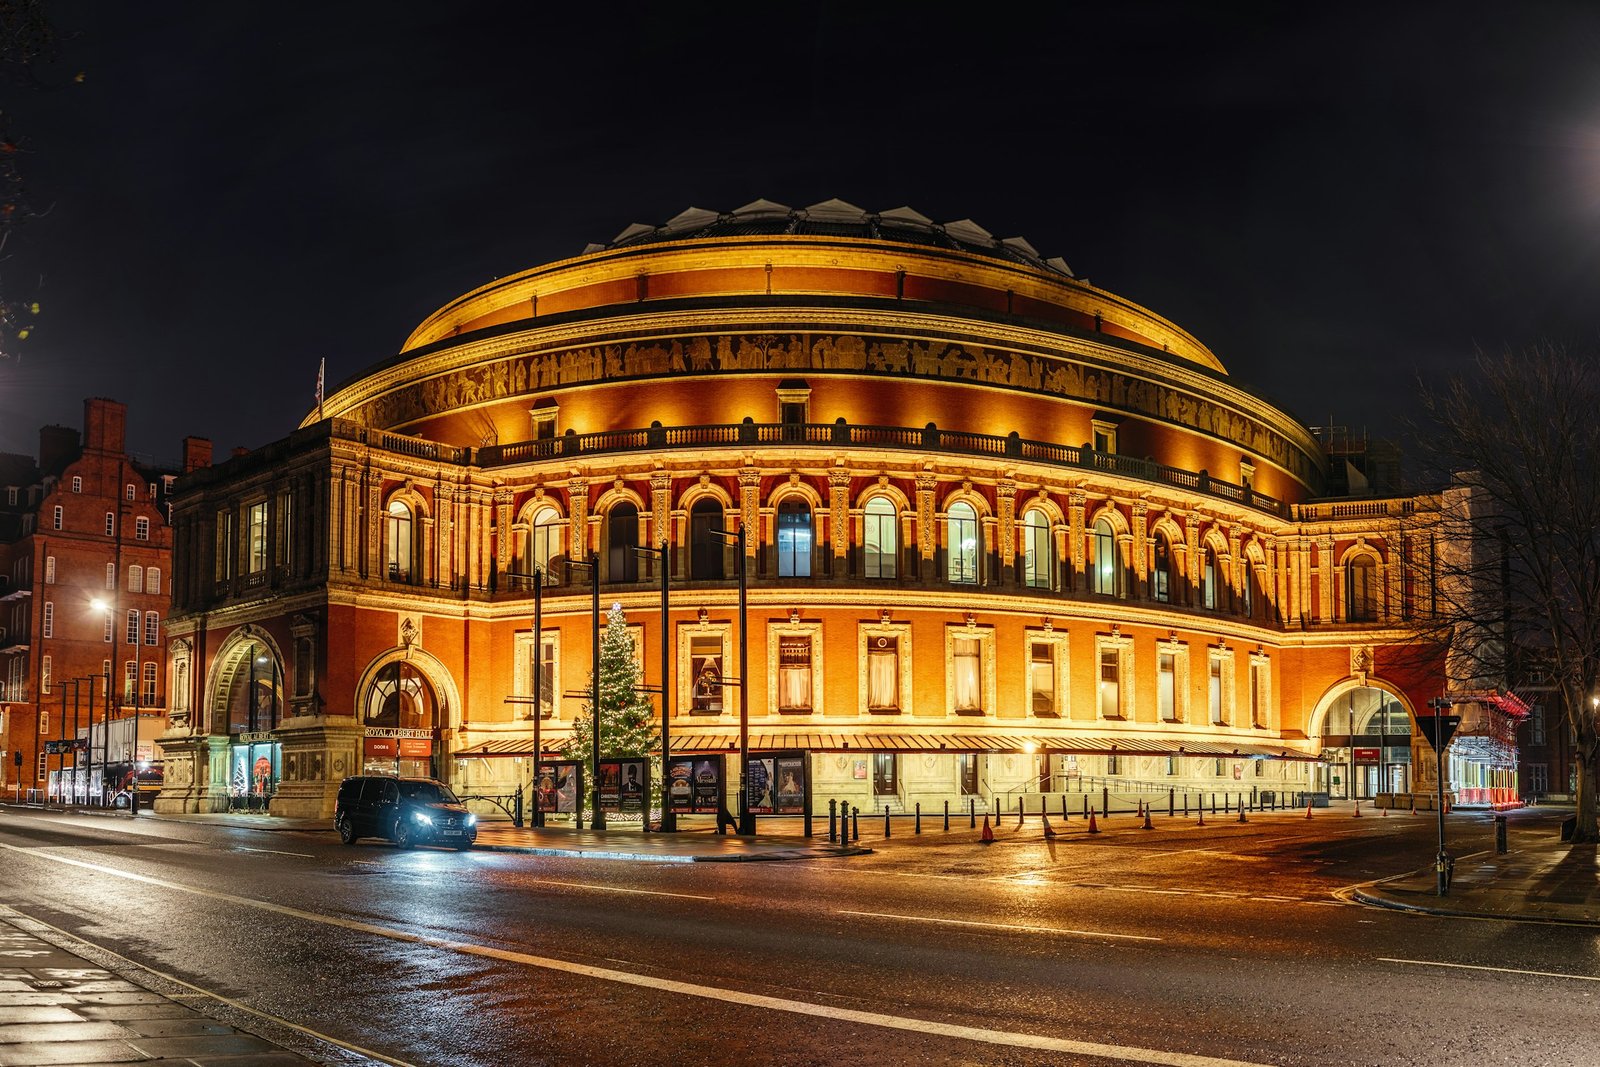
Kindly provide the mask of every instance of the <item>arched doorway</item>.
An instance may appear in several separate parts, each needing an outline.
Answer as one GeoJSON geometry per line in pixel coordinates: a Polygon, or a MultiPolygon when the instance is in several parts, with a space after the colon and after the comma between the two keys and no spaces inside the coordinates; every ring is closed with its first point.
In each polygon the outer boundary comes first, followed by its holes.
{"type": "Polygon", "coordinates": [[[439,720],[440,703],[433,686],[423,672],[410,662],[396,659],[379,667],[373,675],[361,705],[361,718],[365,733],[363,753],[363,773],[385,773],[406,776],[439,778],[439,757],[435,745],[439,720]]]}
{"type": "Polygon", "coordinates": [[[1340,689],[1327,696],[1318,714],[1323,757],[1327,761],[1328,791],[1334,799],[1370,799],[1380,794],[1410,793],[1413,782],[1411,758],[1412,721],[1408,708],[1396,695],[1383,688],[1357,684],[1340,689]]]}
{"type": "Polygon", "coordinates": [[[218,655],[208,709],[212,731],[228,736],[227,804],[231,810],[267,811],[281,778],[282,752],[276,731],[283,714],[284,689],[282,660],[272,640],[252,627],[236,634],[218,655]]]}

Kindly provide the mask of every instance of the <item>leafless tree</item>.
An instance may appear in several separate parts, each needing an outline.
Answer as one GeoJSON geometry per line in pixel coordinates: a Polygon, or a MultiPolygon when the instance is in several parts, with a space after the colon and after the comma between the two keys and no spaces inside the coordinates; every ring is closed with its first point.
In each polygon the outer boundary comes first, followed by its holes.
{"type": "Polygon", "coordinates": [[[1435,388],[1424,388],[1416,431],[1424,475],[1443,489],[1423,496],[1410,530],[1413,543],[1424,546],[1410,561],[1416,586],[1432,592],[1414,617],[1420,643],[1444,649],[1447,686],[1457,692],[1503,687],[1515,691],[1538,679],[1552,692],[1577,763],[1578,840],[1596,842],[1597,693],[1600,674],[1600,351],[1580,352],[1549,344],[1495,354],[1480,353],[1470,368],[1435,388]]]}

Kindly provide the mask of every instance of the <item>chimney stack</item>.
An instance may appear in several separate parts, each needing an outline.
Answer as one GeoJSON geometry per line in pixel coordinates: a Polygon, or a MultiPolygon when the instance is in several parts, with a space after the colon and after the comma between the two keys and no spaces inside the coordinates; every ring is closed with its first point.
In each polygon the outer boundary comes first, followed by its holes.
{"type": "Polygon", "coordinates": [[[189,436],[182,439],[183,472],[188,473],[200,468],[209,467],[212,461],[212,442],[205,437],[189,436]]]}

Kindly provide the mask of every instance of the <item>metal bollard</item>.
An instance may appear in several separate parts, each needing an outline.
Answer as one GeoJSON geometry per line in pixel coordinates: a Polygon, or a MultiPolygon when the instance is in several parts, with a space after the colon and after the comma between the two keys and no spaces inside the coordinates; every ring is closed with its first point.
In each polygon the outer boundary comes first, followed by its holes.
{"type": "Polygon", "coordinates": [[[1108,817],[1110,813],[1109,800],[1109,788],[1103,786],[1102,791],[1102,800],[1101,811],[1108,817]]]}
{"type": "Polygon", "coordinates": [[[855,842],[860,840],[859,815],[859,807],[851,806],[851,824],[852,838],[855,842]]]}
{"type": "Polygon", "coordinates": [[[921,823],[920,800],[915,804],[914,835],[921,835],[921,823]]]}
{"type": "Polygon", "coordinates": [[[1089,813],[1089,805],[1087,795],[1085,792],[1082,796],[1082,810],[1083,818],[1087,820],[1089,813]]]}
{"type": "Polygon", "coordinates": [[[948,832],[950,828],[949,817],[949,802],[947,798],[944,803],[943,831],[948,832]]]}
{"type": "Polygon", "coordinates": [[[1169,787],[1169,818],[1175,814],[1175,789],[1169,787]]]}
{"type": "Polygon", "coordinates": [[[1210,802],[1211,810],[1211,814],[1215,815],[1217,814],[1216,803],[1216,795],[1213,791],[1210,796],[1211,804],[1210,802]]]}
{"type": "Polygon", "coordinates": [[[836,824],[838,799],[829,799],[829,812],[828,839],[830,843],[836,843],[837,839],[837,826],[836,824]]]}
{"type": "Polygon", "coordinates": [[[976,828],[975,809],[975,798],[969,798],[969,828],[976,828]]]}
{"type": "Polygon", "coordinates": [[[1189,814],[1189,796],[1187,791],[1184,796],[1184,815],[1186,819],[1189,814]]]}
{"type": "Polygon", "coordinates": [[[884,807],[884,836],[886,839],[891,837],[891,829],[889,805],[886,803],[884,807]]]}
{"type": "Polygon", "coordinates": [[[514,795],[512,819],[514,827],[518,828],[522,828],[523,824],[524,800],[519,786],[518,792],[514,795]]]}
{"type": "Polygon", "coordinates": [[[1064,822],[1068,817],[1068,808],[1065,793],[1063,793],[1061,797],[1061,816],[1064,822]]]}
{"type": "Polygon", "coordinates": [[[1503,814],[1497,814],[1493,817],[1495,832],[1495,842],[1496,852],[1503,855],[1508,851],[1507,840],[1507,817],[1503,814]]]}

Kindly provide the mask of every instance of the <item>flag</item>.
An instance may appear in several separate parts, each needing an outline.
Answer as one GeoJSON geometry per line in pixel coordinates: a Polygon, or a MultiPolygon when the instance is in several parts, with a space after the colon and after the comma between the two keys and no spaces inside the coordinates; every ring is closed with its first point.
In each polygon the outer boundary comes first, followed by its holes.
{"type": "Polygon", "coordinates": [[[317,378],[315,396],[317,404],[317,414],[319,422],[323,416],[323,410],[325,375],[325,356],[319,363],[319,368],[317,378]]]}

